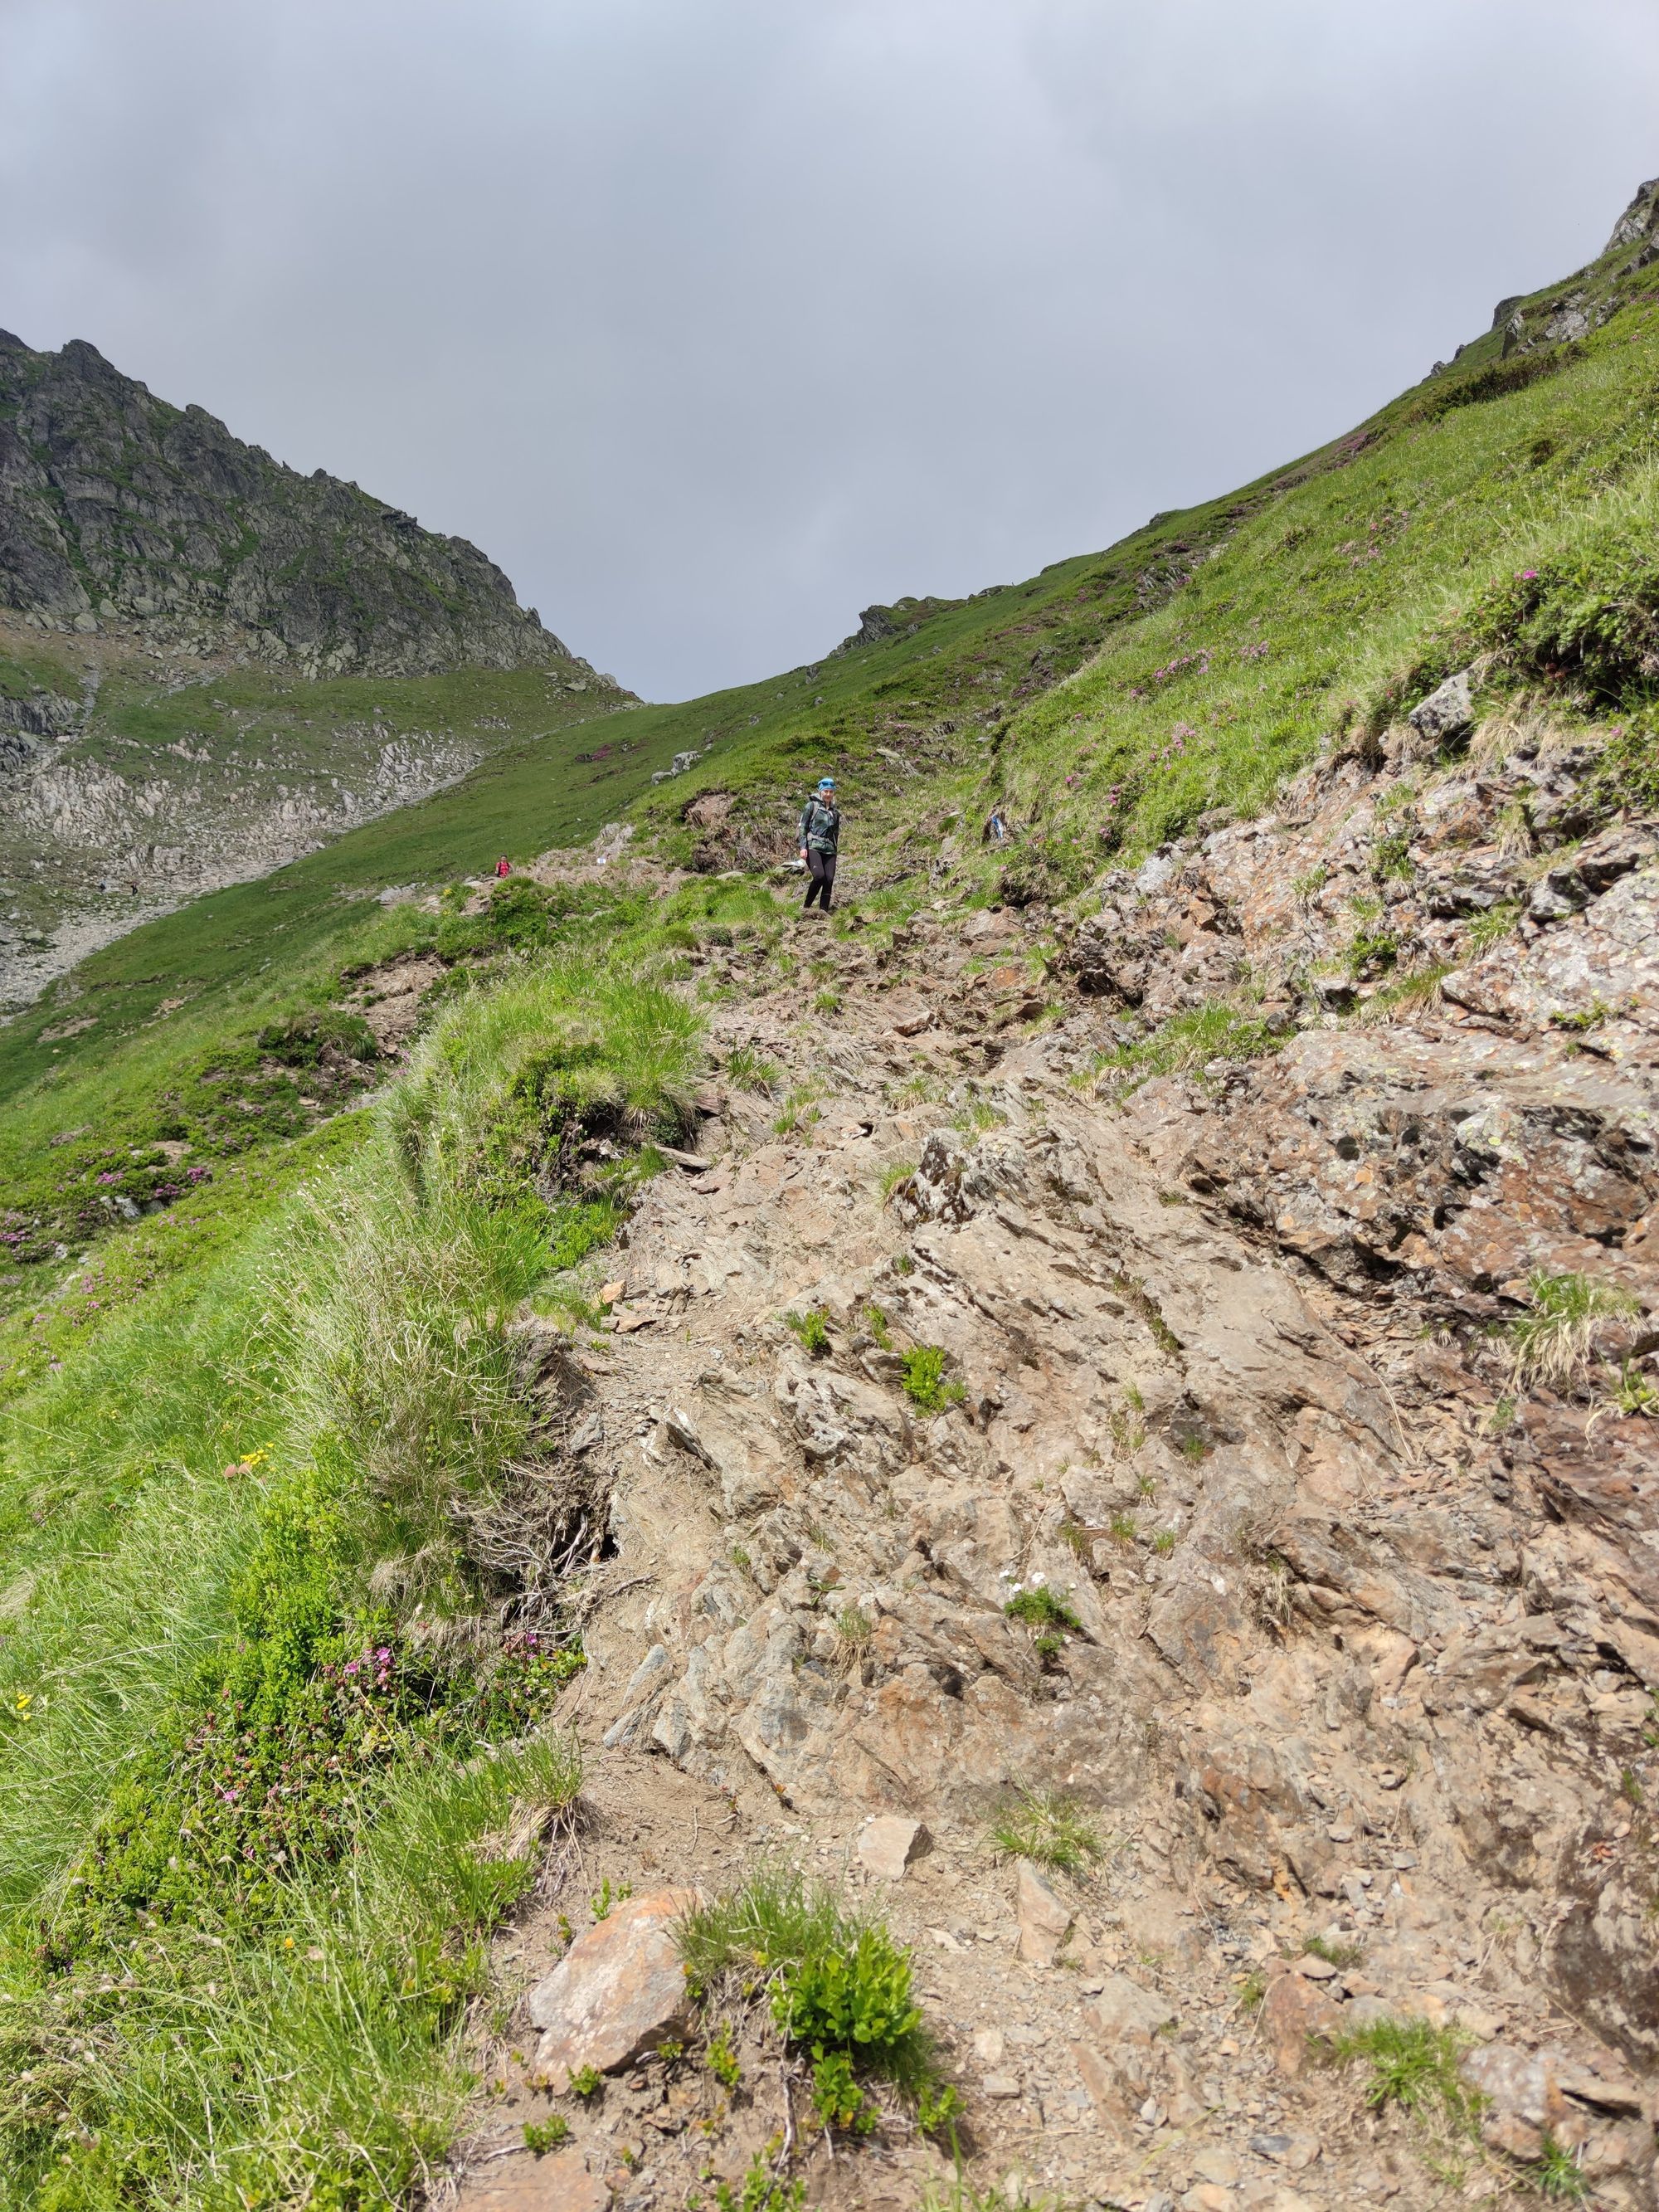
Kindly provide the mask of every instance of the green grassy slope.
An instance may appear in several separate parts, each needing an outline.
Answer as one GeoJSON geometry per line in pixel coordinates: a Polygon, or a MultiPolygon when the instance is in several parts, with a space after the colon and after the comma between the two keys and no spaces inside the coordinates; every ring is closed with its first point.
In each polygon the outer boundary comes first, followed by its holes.
{"type": "MultiPolygon", "coordinates": [[[[662,858],[711,869],[781,854],[803,785],[825,766],[841,777],[851,848],[885,874],[945,860],[971,867],[978,821],[994,798],[1025,831],[1015,866],[1028,889],[1063,896],[1111,856],[1158,842],[1219,806],[1254,810],[1325,741],[1407,704],[1401,686],[1504,645],[1493,597],[1530,569],[1572,601],[1585,560],[1607,568],[1614,600],[1650,531],[1659,387],[1659,331],[1646,272],[1620,273],[1616,258],[1579,282],[1618,310],[1586,340],[1502,358],[1496,332],[1349,435],[1229,496],[1152,522],[1115,547],[961,602],[917,600],[886,611],[890,635],[785,675],[678,706],[646,708],[511,744],[462,784],[384,819],[261,881],[201,900],[88,960],[50,1003],[0,1033],[0,1095],[15,1107],[0,1164],[16,1232],[96,1145],[131,1148],[161,1133],[186,1071],[274,1017],[326,1000],[343,970],[430,935],[430,922],[376,905],[371,895],[392,884],[434,884],[581,838],[624,812],[662,858]],[[686,821],[687,806],[715,792],[731,803],[714,828],[686,821]],[[653,787],[651,773],[690,749],[702,753],[690,773],[653,787]],[[88,1130],[72,1161],[49,1159],[51,1137],[88,1130]]],[[[451,678],[409,684],[404,712],[430,714],[426,690],[451,678]]],[[[532,677],[469,678],[477,687],[538,685],[532,677]]]]}
{"type": "MultiPolygon", "coordinates": [[[[131,794],[110,831],[117,842],[195,843],[189,823],[205,823],[204,857],[219,871],[237,859],[237,837],[246,830],[265,852],[283,803],[295,799],[337,828],[349,793],[359,809],[383,786],[382,754],[402,755],[403,773],[426,785],[481,757],[483,769],[532,744],[540,748],[544,780],[557,794],[605,772],[576,758],[602,746],[612,767],[626,767],[632,750],[625,735],[596,726],[629,702],[585,675],[566,679],[566,672],[468,669],[422,678],[347,678],[314,683],[252,667],[212,667],[186,682],[169,679],[116,641],[97,641],[100,663],[74,652],[84,641],[33,642],[15,627],[0,636],[0,702],[44,691],[62,702],[78,703],[88,670],[97,676],[96,699],[85,724],[52,763],[87,780],[108,770],[125,779],[131,794]],[[143,812],[145,787],[170,790],[157,817],[143,812]]],[[[21,810],[0,823],[0,870],[25,940],[42,945],[66,915],[90,915],[123,927],[142,908],[125,881],[94,885],[121,871],[71,835],[44,851],[33,819],[21,810]]],[[[0,1035],[0,1067],[30,1030],[27,1018],[0,1035]]],[[[112,975],[125,972],[118,953],[112,975]]]]}
{"type": "Polygon", "coordinates": [[[899,910],[947,885],[957,899],[1066,890],[1217,807],[1257,808],[1324,744],[1381,728],[1452,668],[1475,660],[1490,702],[1529,690],[1600,738],[1633,790],[1650,787],[1659,714],[1659,295],[1609,260],[1577,280],[1619,309],[1581,343],[1503,358],[1495,336],[1352,434],[1230,497],[1153,522],[1119,545],[968,601],[901,604],[884,638],[767,682],[514,744],[465,783],[255,884],[202,901],[89,960],[52,1006],[0,1036],[8,1115],[0,1172],[13,1223],[50,1212],[54,1180],[138,1175],[133,1156],[181,1126],[209,1174],[159,1212],[92,1239],[84,1261],[15,1263],[0,1339],[0,2208],[397,2202],[447,2141],[463,2094],[459,2023],[485,1977],[477,1941],[529,1873],[476,1850],[514,1795],[559,1796],[558,1747],[537,1733],[557,1669],[492,1628],[434,1661],[415,1613],[482,1620],[484,1572],[464,1531],[527,1507],[514,1482],[538,1443],[509,1323],[524,1299],[583,1342],[598,1255],[650,1160],[640,1140],[672,1133],[699,1057],[695,1006],[672,987],[688,932],[774,930],[764,888],[717,872],[779,848],[804,781],[828,765],[843,781],[849,847],[899,910]],[[471,959],[433,1034],[381,1099],[313,1127],[294,1103],[309,1066],[275,1061],[256,1032],[314,1020],[352,965],[410,944],[471,959]],[[362,896],[572,842],[626,811],[647,844],[709,875],[661,901],[598,890],[539,909],[524,936],[362,896]],[[580,1170],[548,1201],[533,1173],[581,1132],[617,1140],[623,1160],[580,1170]],[[1024,831],[1011,861],[981,852],[976,819],[996,797],[1024,831]],[[343,1671],[385,1651],[367,1735],[343,1671]],[[653,770],[713,740],[690,774],[653,787],[653,770]],[[720,818],[687,821],[688,805],[720,792],[720,818]]]}

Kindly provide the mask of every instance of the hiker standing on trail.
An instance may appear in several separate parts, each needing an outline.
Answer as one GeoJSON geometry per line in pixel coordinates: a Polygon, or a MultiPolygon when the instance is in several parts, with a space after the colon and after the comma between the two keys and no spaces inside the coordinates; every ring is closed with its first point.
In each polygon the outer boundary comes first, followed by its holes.
{"type": "Polygon", "coordinates": [[[504,855],[498,859],[494,872],[496,878],[504,878],[511,874],[511,865],[509,860],[504,855]]]}
{"type": "Polygon", "coordinates": [[[836,866],[841,815],[836,803],[834,779],[827,776],[820,779],[816,793],[808,799],[801,817],[799,832],[800,856],[806,862],[811,876],[803,907],[809,909],[817,899],[823,913],[829,913],[836,866]]]}

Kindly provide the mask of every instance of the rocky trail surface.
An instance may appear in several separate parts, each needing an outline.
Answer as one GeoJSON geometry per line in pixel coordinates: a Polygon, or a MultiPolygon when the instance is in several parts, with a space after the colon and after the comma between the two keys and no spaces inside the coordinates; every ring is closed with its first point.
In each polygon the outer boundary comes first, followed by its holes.
{"type": "Polygon", "coordinates": [[[701,948],[717,1067],[697,1150],[651,1184],[614,1261],[608,1347],[569,1362],[550,1327],[525,1325],[566,1425],[563,1455],[609,1500],[605,1553],[581,1599],[588,1665],[567,1704],[587,1753],[585,1810],[501,1951],[513,2004],[477,2031],[487,2089],[454,2184],[468,2208],[679,2206],[769,2158],[820,2203],[908,2207],[951,2179],[945,2154],[896,2108],[867,2141],[826,2142],[759,2004],[733,2025],[741,2082],[714,2078],[671,1949],[684,1898],[728,1890],[768,1854],[881,1898],[964,2106],[959,2140],[974,2182],[1068,2203],[1214,2212],[1534,2202],[1542,2185],[1601,2208],[1652,2204],[1655,1951],[1659,1454],[1631,1381],[1652,1347],[1655,831],[1631,823],[1574,841],[1581,760],[1522,732],[1481,764],[1408,731],[1382,761],[1329,761],[1291,787],[1276,819],[1217,828],[1100,885],[1092,918],[1057,935],[1040,911],[924,912],[893,935],[793,920],[791,973],[742,946],[701,948]],[[1376,2077],[1340,2041],[1389,2019],[1449,2027],[1474,2118],[1367,2100],[1376,2077]],[[1137,1041],[1238,988],[1279,1049],[1125,1080],[1137,1041]],[[1611,1285],[1568,1363],[1517,1371],[1511,1334],[1540,1269],[1611,1285]],[[1068,1870],[992,1847],[997,1813],[1060,1797],[1094,1827],[1102,1850],[1068,1870]],[[1388,961],[1352,957],[1357,903],[1375,897],[1394,944],[1388,961]],[[568,2141],[538,2157],[523,2130],[559,2115],[568,2141]],[[1378,882],[1376,840],[1403,831],[1403,868],[1378,882]],[[1467,918],[1499,906],[1502,924],[1472,951],[1467,918]]]}

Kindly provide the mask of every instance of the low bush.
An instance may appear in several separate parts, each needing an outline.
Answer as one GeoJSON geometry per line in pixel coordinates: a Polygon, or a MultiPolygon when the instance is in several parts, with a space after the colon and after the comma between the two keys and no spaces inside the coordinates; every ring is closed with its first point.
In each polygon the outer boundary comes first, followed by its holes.
{"type": "Polygon", "coordinates": [[[1079,1630],[1081,1624],[1072,1605],[1045,1583],[1040,1583],[1016,1589],[1004,1604],[1005,1615],[1033,1627],[1079,1630]]]}
{"type": "Polygon", "coordinates": [[[526,953],[547,947],[557,939],[562,924],[592,898],[563,884],[545,887],[529,877],[514,875],[495,884],[481,912],[470,916],[458,909],[467,895],[464,885],[447,898],[447,909],[439,925],[436,945],[440,957],[451,961],[499,950],[526,953]]]}
{"type": "Polygon", "coordinates": [[[802,1313],[788,1312],[783,1317],[785,1323],[810,1356],[816,1358],[823,1356],[831,1347],[826,1316],[819,1309],[810,1309],[802,1313]]]}
{"type": "Polygon", "coordinates": [[[740,1887],[690,1911],[678,1924],[678,1940],[690,1984],[707,1998],[733,1978],[766,1988],[774,2022],[786,2039],[811,2060],[814,2105],[823,2123],[861,2132],[876,2117],[859,2077],[886,2079],[910,2100],[926,2125],[945,2127],[956,2113],[956,2094],[943,2083],[913,1992],[911,1955],[874,1917],[852,1911],[836,1893],[783,1863],[763,1864],[740,1887]]]}
{"type": "Polygon", "coordinates": [[[1650,712],[1615,728],[1603,750],[1589,787],[1589,795],[1595,812],[1604,817],[1623,811],[1639,816],[1659,814],[1659,734],[1650,712]]]}
{"type": "Polygon", "coordinates": [[[1462,407],[1485,404],[1504,398],[1557,374],[1576,356],[1572,347],[1543,349],[1495,360],[1471,370],[1449,372],[1435,380],[1401,410],[1401,420],[1407,422],[1431,422],[1462,407]]]}
{"type": "Polygon", "coordinates": [[[934,1413],[964,1401],[966,1387],[959,1382],[945,1380],[944,1372],[947,1356],[942,1348],[926,1345],[912,1347],[902,1354],[902,1388],[915,1406],[923,1413],[934,1413]]]}

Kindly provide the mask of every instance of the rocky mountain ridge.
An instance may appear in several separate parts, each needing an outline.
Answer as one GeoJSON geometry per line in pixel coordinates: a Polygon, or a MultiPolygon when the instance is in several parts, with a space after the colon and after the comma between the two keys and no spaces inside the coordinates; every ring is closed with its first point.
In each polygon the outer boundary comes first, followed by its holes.
{"type": "Polygon", "coordinates": [[[539,677],[534,727],[626,703],[632,696],[570,652],[516,599],[507,576],[467,541],[432,532],[349,483],[288,469],[198,406],[172,406],[80,340],[45,353],[0,331],[0,1006],[23,1005],[87,952],[194,896],[266,874],[357,825],[457,781],[502,742],[527,734],[519,716],[458,712],[438,695],[388,723],[380,700],[334,697],[322,711],[325,738],[295,684],[447,678],[486,671],[539,677]],[[228,681],[239,687],[236,708],[217,701],[151,736],[171,702],[228,681]]]}
{"type": "Polygon", "coordinates": [[[196,650],[234,650],[313,676],[348,672],[422,675],[466,665],[511,668],[567,661],[571,657],[532,611],[520,609],[507,576],[467,541],[425,531],[413,519],[319,469],[306,477],[241,441],[200,406],[174,407],[114,368],[88,342],[74,339],[56,353],[38,351],[0,331],[0,601],[43,628],[95,635],[104,623],[133,624],[161,642],[196,650]]]}

